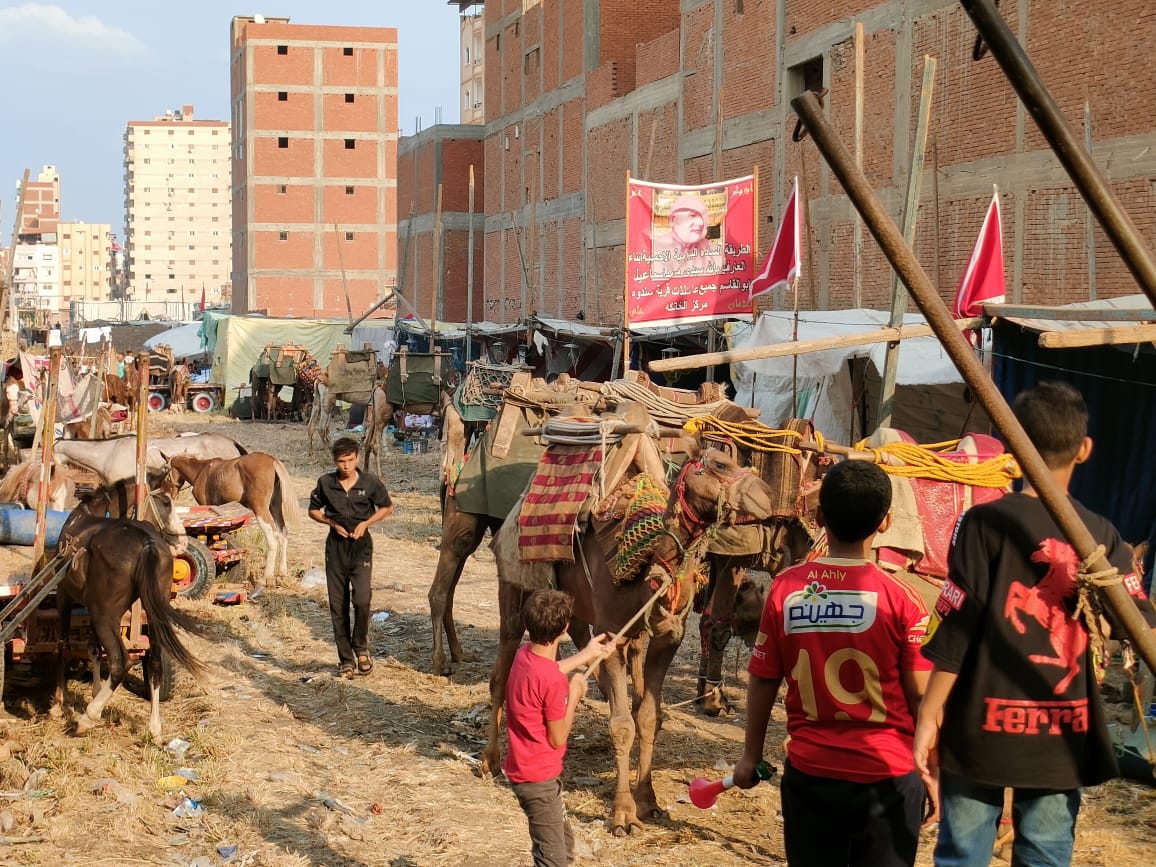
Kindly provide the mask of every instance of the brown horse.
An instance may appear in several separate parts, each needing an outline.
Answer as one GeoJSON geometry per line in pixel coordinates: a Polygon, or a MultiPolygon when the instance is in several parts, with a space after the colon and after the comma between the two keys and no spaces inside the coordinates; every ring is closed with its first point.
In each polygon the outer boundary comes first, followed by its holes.
{"type": "MultiPolygon", "coordinates": [[[[0,502],[21,502],[33,510],[37,507],[39,495],[40,461],[26,461],[12,467],[0,481],[0,502]]],[[[63,511],[75,492],[75,483],[72,476],[66,468],[53,464],[50,469],[49,496],[46,508],[63,511]]]]}
{"type": "Polygon", "coordinates": [[[299,523],[299,511],[294,499],[289,475],[282,461],[266,453],[254,452],[230,459],[201,459],[185,455],[165,456],[172,471],[163,485],[174,496],[182,484],[190,484],[195,500],[202,505],[221,505],[232,502],[239,502],[252,511],[265,537],[267,549],[264,577],[266,582],[288,574],[287,558],[288,536],[287,529],[295,529],[299,523]]]}
{"type": "Polygon", "coordinates": [[[73,511],[62,529],[57,553],[71,557],[66,575],[57,590],[61,643],[56,693],[50,714],[57,719],[62,715],[67,660],[63,647],[67,647],[73,602],[82,602],[88,611],[93,631],[93,698],[77,721],[78,735],[101,723],[102,711],[127,673],[127,659],[120,628],[125,612],[139,599],[148,618],[150,648],[145,657],[145,670],[150,692],[151,710],[148,729],[155,742],[161,740],[160,694],[164,667],[163,656],[169,656],[196,676],[204,669],[178,638],[174,626],[196,634],[200,629],[192,619],[170,606],[174,550],[180,550],[186,537],[168,495],[157,491],[149,494],[145,510],[153,524],[104,515],[133,500],[136,485],[121,483],[117,492],[100,489],[73,511]],[[100,649],[108,656],[108,680],[100,678],[100,649]]]}
{"type": "Polygon", "coordinates": [[[170,396],[169,407],[177,412],[183,412],[187,407],[188,397],[189,371],[187,366],[183,364],[173,365],[169,375],[169,384],[170,396]]]}
{"type": "MultiPolygon", "coordinates": [[[[610,734],[616,755],[617,787],[610,815],[610,829],[619,836],[641,826],[640,816],[660,815],[651,778],[655,738],[661,726],[662,689],[666,674],[683,638],[700,564],[686,554],[700,548],[700,540],[718,524],[767,519],[773,515],[773,492],[767,484],[721,452],[710,449],[694,460],[687,461],[670,492],[664,531],[639,581],[616,583],[610,573],[598,533],[584,533],[576,542],[576,562],[557,562],[554,567],[554,584],[574,597],[574,627],[571,634],[580,646],[588,642],[590,626],[596,632],[617,633],[666,581],[669,588],[626,635],[627,643],[607,658],[597,672],[598,681],[610,707],[610,734]],[[639,739],[638,783],[630,789],[630,755],[636,734],[639,739]],[[629,692],[628,679],[633,681],[633,700],[629,692]]],[[[493,544],[499,571],[500,649],[491,680],[492,710],[488,742],[483,755],[484,772],[498,768],[498,740],[508,672],[524,631],[520,610],[529,593],[520,573],[526,569],[509,537],[517,538],[517,521],[508,521],[493,544]]]]}

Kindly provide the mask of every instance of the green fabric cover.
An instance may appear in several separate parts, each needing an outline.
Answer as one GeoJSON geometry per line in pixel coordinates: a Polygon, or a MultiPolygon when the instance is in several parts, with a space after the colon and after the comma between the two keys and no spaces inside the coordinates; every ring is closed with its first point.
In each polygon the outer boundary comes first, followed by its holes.
{"type": "Polygon", "coordinates": [[[508,455],[500,459],[491,456],[491,447],[498,428],[498,423],[492,424],[469,455],[455,485],[455,496],[459,510],[468,513],[504,518],[508,515],[530,480],[545,449],[537,437],[525,436],[520,432],[528,427],[525,416],[521,415],[508,455]]]}
{"type": "MultiPolygon", "coordinates": [[[[402,383],[402,358],[399,354],[392,359],[386,381],[386,394],[388,402],[396,406],[408,404],[427,404],[438,405],[440,396],[440,385],[433,381],[435,355],[428,353],[406,353],[405,358],[405,368],[408,375],[406,381],[402,383]]],[[[449,356],[442,356],[439,374],[444,378],[452,368],[449,356]]]]}

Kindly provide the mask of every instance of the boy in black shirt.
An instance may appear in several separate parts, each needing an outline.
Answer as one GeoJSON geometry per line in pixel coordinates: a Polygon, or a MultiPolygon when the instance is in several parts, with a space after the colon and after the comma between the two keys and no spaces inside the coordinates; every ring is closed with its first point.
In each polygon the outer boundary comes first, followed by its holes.
{"type": "MultiPolygon", "coordinates": [[[[937,867],[989,864],[1006,787],[1013,788],[1014,865],[1070,865],[1081,787],[1098,784],[1118,774],[1099,693],[1090,637],[1084,622],[1076,616],[1080,559],[1029,485],[1023,491],[968,510],[957,523],[949,561],[949,575],[936,606],[923,652],[935,665],[918,717],[915,739],[915,765],[929,781],[938,763],[941,816],[935,859],[937,867]]],[[[1088,412],[1080,393],[1065,383],[1043,383],[1015,398],[1014,412],[1059,485],[1067,491],[1074,468],[1089,458],[1093,442],[1087,435],[1088,412]]],[[[1156,624],[1156,613],[1142,594],[1130,552],[1111,523],[1072,501],[1151,626],[1156,624]]]]}
{"type": "Polygon", "coordinates": [[[373,543],[369,527],[393,513],[392,502],[386,486],[376,477],[358,469],[358,444],[351,438],[341,438],[331,447],[336,471],[321,475],[310,498],[308,517],[331,528],[326,540],[325,555],[328,596],[338,655],[341,676],[352,679],[355,671],[367,675],[373,668],[368,642],[368,631],[371,590],[373,543]],[[351,601],[354,611],[352,626],[350,615],[351,601]]]}

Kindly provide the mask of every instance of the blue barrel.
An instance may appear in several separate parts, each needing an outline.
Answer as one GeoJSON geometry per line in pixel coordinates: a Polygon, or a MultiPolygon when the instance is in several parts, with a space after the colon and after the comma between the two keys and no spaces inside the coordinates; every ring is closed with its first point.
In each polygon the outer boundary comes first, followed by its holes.
{"type": "MultiPolygon", "coordinates": [[[[0,544],[28,546],[34,545],[35,539],[36,511],[29,509],[0,509],[0,544]]],[[[46,510],[46,549],[56,547],[63,524],[71,513],[67,511],[46,510]]]]}

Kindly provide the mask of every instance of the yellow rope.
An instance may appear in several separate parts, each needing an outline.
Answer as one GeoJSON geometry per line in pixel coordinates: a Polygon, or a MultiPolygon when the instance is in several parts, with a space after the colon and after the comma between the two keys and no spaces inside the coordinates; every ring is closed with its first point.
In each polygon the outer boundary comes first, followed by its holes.
{"type": "MultiPolygon", "coordinates": [[[[801,450],[783,441],[793,439],[801,442],[804,437],[800,432],[782,429],[772,429],[756,421],[740,422],[728,422],[713,416],[703,416],[688,420],[682,428],[689,436],[706,435],[718,435],[725,436],[741,447],[758,452],[780,452],[790,454],[800,454],[801,450]]],[[[814,441],[821,451],[824,446],[824,438],[817,430],[814,434],[814,441]]]]}
{"type": "Polygon", "coordinates": [[[854,450],[870,452],[875,463],[888,473],[902,477],[940,480],[981,487],[1004,488],[1023,474],[1013,456],[1005,453],[978,463],[958,463],[942,456],[936,452],[954,449],[961,440],[955,440],[923,445],[901,442],[891,443],[878,447],[870,447],[865,439],[854,446],[854,450]],[[901,461],[902,465],[891,464],[890,457],[901,461]]]}

